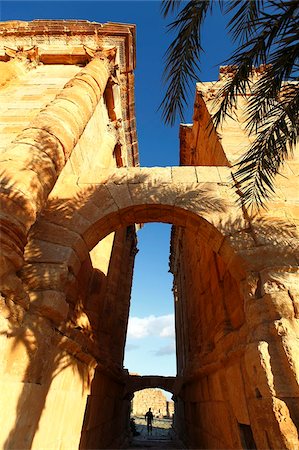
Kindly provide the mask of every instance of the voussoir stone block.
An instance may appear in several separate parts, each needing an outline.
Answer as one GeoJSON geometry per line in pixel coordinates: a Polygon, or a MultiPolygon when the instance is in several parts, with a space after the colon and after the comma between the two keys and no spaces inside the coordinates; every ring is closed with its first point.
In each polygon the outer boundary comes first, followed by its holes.
{"type": "Polygon", "coordinates": [[[49,319],[55,323],[59,324],[67,318],[69,307],[65,299],[65,294],[61,292],[53,290],[45,290],[43,291],[31,291],[29,295],[31,303],[30,308],[33,312],[37,313],[46,318],[49,319]]]}
{"type": "Polygon", "coordinates": [[[77,273],[81,265],[81,262],[76,252],[70,247],[65,246],[48,242],[41,240],[35,239],[31,239],[27,245],[24,254],[27,261],[31,263],[35,262],[54,263],[66,264],[72,269],[74,273],[77,273]]]}
{"type": "MultiPolygon", "coordinates": [[[[107,187],[105,183],[95,189],[93,194],[91,198],[92,202],[102,211],[103,215],[103,216],[107,215],[112,212],[118,211],[118,207],[111,193],[107,187]]],[[[100,219],[101,215],[99,215],[100,219]]]]}
{"type": "Polygon", "coordinates": [[[58,290],[62,288],[65,284],[67,280],[69,272],[66,264],[37,263],[39,264],[25,264],[20,273],[22,280],[26,285],[27,288],[31,290],[58,290]]]}
{"type": "Polygon", "coordinates": [[[132,200],[130,196],[130,192],[127,184],[123,185],[125,186],[120,186],[116,184],[109,182],[105,184],[105,185],[115,202],[115,203],[119,209],[125,208],[131,206],[133,204],[132,200]]]}

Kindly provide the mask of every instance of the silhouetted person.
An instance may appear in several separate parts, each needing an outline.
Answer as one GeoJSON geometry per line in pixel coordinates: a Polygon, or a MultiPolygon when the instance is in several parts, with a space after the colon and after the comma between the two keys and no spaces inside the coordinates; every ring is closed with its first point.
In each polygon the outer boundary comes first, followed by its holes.
{"type": "Polygon", "coordinates": [[[149,409],[145,415],[145,419],[147,423],[147,428],[148,434],[151,433],[152,433],[152,427],[153,417],[153,413],[151,412],[151,408],[149,408],[149,409]]]}

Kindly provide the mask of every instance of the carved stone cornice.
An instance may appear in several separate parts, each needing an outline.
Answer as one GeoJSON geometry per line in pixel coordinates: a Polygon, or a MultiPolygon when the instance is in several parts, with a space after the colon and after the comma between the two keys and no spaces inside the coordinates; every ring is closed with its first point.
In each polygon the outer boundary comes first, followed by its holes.
{"type": "MultiPolygon", "coordinates": [[[[125,56],[122,60],[120,69],[122,73],[129,72],[135,69],[136,50],[135,45],[136,36],[135,25],[114,23],[110,22],[104,24],[82,20],[35,20],[30,22],[20,21],[0,22],[0,50],[3,44],[9,46],[8,42],[19,42],[19,45],[26,45],[28,41],[28,37],[32,36],[32,42],[38,36],[40,55],[46,55],[48,49],[52,49],[50,53],[53,54],[58,49],[57,57],[63,48],[64,52],[70,56],[78,54],[84,56],[85,52],[82,47],[82,44],[92,50],[95,42],[98,47],[112,48],[110,47],[123,43],[125,56]],[[56,47],[59,41],[60,46],[56,47]],[[65,51],[66,47],[70,51],[65,51]]],[[[11,48],[15,45],[11,43],[11,48]]]]}
{"type": "MultiPolygon", "coordinates": [[[[122,139],[124,143],[124,160],[127,165],[139,166],[139,160],[135,120],[134,79],[134,74],[136,55],[136,25],[107,22],[103,23],[90,22],[83,20],[35,20],[30,22],[20,21],[0,22],[0,61],[9,61],[11,57],[6,54],[4,47],[15,50],[16,45],[21,46],[28,51],[35,44],[38,48],[38,61],[44,65],[53,64],[73,65],[86,66],[89,62],[103,58],[107,59],[111,75],[107,85],[117,83],[119,87],[119,96],[123,128],[122,139]]],[[[30,64],[24,64],[25,69],[31,68],[29,59],[25,59],[30,64]]]]}

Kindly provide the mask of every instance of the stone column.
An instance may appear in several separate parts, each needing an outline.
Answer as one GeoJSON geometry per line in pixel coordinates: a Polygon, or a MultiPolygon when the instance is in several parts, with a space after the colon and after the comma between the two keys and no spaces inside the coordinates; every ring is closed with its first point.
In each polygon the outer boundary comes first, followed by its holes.
{"type": "Polygon", "coordinates": [[[21,267],[23,262],[23,252],[28,232],[36,217],[43,207],[59,175],[92,115],[99,101],[102,97],[113,66],[116,53],[115,49],[97,51],[93,60],[86,65],[74,78],[70,80],[52,102],[37,114],[35,118],[27,128],[23,130],[1,156],[0,207],[0,237],[1,243],[0,266],[0,289],[6,296],[12,285],[15,292],[15,283],[20,284],[15,277],[15,271],[21,267]]]}

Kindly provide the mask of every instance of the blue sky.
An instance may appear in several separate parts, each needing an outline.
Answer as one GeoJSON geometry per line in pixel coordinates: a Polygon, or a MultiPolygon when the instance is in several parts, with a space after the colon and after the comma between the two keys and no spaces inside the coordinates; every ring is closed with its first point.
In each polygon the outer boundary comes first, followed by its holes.
{"type": "MultiPolygon", "coordinates": [[[[0,21],[13,20],[56,19],[82,19],[99,22],[119,22],[137,24],[137,65],[135,75],[135,91],[137,126],[140,160],[141,166],[163,166],[178,165],[179,157],[179,121],[172,127],[166,126],[162,123],[161,114],[157,110],[163,96],[162,74],[163,70],[163,56],[172,37],[166,31],[167,22],[160,15],[160,1],[73,1],[51,1],[8,1],[0,2],[0,21]]],[[[170,226],[163,224],[148,224],[138,232],[139,252],[136,258],[125,365],[130,371],[144,374],[175,375],[176,367],[174,346],[172,276],[168,272],[170,226]]],[[[202,61],[200,77],[201,81],[217,80],[219,66],[228,56],[231,45],[226,35],[224,23],[220,13],[216,10],[211,18],[207,19],[202,38],[202,44],[205,50],[202,61]]],[[[190,106],[186,112],[186,123],[192,123],[194,89],[190,96],[190,106]]]]}

